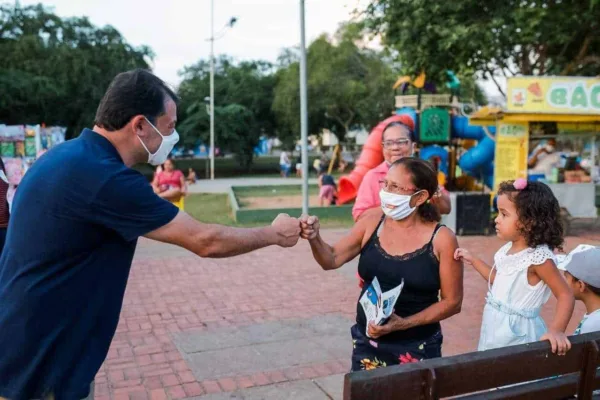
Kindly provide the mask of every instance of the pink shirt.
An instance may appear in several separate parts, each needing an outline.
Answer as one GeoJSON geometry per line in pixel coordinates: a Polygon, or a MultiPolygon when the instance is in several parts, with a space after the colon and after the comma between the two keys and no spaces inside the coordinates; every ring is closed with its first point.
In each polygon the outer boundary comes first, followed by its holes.
{"type": "Polygon", "coordinates": [[[164,171],[158,173],[156,177],[159,187],[164,185],[177,188],[182,189],[181,184],[181,179],[185,177],[180,170],[175,170],[170,172],[164,171]]]}
{"type": "Polygon", "coordinates": [[[380,180],[384,179],[389,169],[389,164],[385,161],[378,166],[368,171],[365,175],[358,190],[357,196],[352,211],[352,215],[355,221],[356,221],[361,214],[367,210],[373,208],[380,206],[380,199],[379,195],[380,189],[380,180]]]}

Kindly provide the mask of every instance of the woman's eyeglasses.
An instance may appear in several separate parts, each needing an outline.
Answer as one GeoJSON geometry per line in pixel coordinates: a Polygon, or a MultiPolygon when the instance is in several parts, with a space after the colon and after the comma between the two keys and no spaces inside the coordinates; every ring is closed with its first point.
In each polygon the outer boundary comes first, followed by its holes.
{"type": "Polygon", "coordinates": [[[395,140],[386,140],[382,142],[384,148],[388,149],[396,146],[401,147],[406,147],[411,143],[410,139],[399,139],[395,140]]]}
{"type": "Polygon", "coordinates": [[[411,194],[416,192],[420,189],[414,188],[402,187],[397,185],[391,182],[389,182],[385,180],[380,180],[379,183],[380,189],[382,189],[389,193],[402,194],[411,194]]]}

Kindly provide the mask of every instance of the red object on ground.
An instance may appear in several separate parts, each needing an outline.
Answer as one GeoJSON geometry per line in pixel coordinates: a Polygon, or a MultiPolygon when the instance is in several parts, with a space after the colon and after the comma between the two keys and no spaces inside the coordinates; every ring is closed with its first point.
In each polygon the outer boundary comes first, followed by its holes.
{"type": "Polygon", "coordinates": [[[414,122],[410,116],[406,115],[394,115],[379,123],[372,131],[367,140],[352,172],[348,175],[342,176],[339,181],[338,198],[338,204],[343,204],[355,199],[359,187],[366,173],[371,169],[376,167],[383,162],[382,143],[382,133],[391,122],[401,122],[407,125],[414,131],[414,122]]]}

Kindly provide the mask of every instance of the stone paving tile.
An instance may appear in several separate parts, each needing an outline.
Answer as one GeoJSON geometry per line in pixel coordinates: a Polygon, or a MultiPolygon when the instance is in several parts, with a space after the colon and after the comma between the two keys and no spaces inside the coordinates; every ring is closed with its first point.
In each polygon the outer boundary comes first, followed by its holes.
{"type": "MultiPolygon", "coordinates": [[[[184,398],[206,393],[210,390],[230,391],[234,386],[228,381],[214,383],[197,380],[173,341],[176,334],[194,332],[207,333],[221,328],[232,329],[268,322],[305,319],[332,314],[348,319],[347,326],[342,319],[338,329],[346,336],[354,317],[356,302],[359,292],[355,276],[355,264],[343,268],[338,272],[321,270],[311,257],[309,246],[304,242],[291,249],[268,248],[243,256],[220,260],[201,259],[184,250],[142,239],[133,266],[118,327],[106,360],[96,377],[97,399],[148,398],[184,398]]],[[[472,268],[466,268],[464,278],[465,294],[461,313],[443,322],[444,338],[443,354],[447,356],[476,350],[487,283],[472,268]]],[[[329,375],[344,373],[349,366],[349,360],[333,359],[310,367],[283,368],[263,374],[270,383],[307,379],[307,375],[326,376],[324,371],[330,371],[329,375]]],[[[459,243],[489,262],[495,252],[504,243],[493,237],[461,237],[459,243]]],[[[565,250],[570,250],[579,243],[600,244],[600,235],[596,232],[577,231],[582,237],[568,237],[565,250]]],[[[232,381],[236,388],[257,386],[267,381],[259,375],[236,376],[232,381]]],[[[577,304],[568,332],[573,332],[584,311],[582,304],[577,304]]],[[[324,238],[331,243],[345,234],[345,230],[324,231],[324,238]]],[[[547,321],[551,320],[555,302],[552,298],[544,308],[542,314],[547,321]]]]}
{"type": "Polygon", "coordinates": [[[329,400],[332,398],[324,393],[319,386],[310,380],[301,380],[303,381],[289,382],[267,386],[253,388],[230,393],[222,393],[202,396],[194,398],[196,400],[280,400],[284,399],[289,400],[329,400]]]}
{"type": "Polygon", "coordinates": [[[343,397],[343,391],[344,377],[343,373],[338,375],[331,375],[326,377],[315,379],[314,383],[318,386],[334,400],[341,400],[343,397]]]}

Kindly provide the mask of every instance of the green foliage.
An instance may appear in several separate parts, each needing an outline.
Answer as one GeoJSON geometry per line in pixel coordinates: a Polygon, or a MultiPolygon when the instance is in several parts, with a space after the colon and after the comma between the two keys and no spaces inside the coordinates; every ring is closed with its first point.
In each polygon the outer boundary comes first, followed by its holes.
{"type": "MultiPolygon", "coordinates": [[[[242,166],[249,167],[252,161],[253,149],[257,144],[261,134],[273,137],[275,130],[275,120],[271,108],[275,78],[272,65],[264,61],[245,61],[235,65],[230,58],[222,57],[215,62],[215,147],[234,153],[242,166]]],[[[185,68],[181,73],[183,79],[178,90],[181,100],[179,111],[181,123],[178,128],[182,135],[184,144],[191,147],[199,140],[209,144],[209,126],[210,122],[205,98],[210,95],[210,65],[208,61],[201,60],[194,65],[185,68]]]]}
{"type": "Polygon", "coordinates": [[[528,75],[584,75],[591,76],[600,74],[600,36],[598,32],[600,21],[600,8],[597,0],[538,0],[528,1],[506,0],[497,2],[482,0],[461,0],[449,2],[442,2],[435,0],[374,0],[365,11],[365,24],[372,33],[381,34],[385,45],[396,51],[406,73],[415,74],[423,70],[437,82],[444,81],[443,73],[448,68],[467,76],[474,74],[494,80],[499,76],[528,75]]]}
{"type": "Polygon", "coordinates": [[[86,18],[61,18],[42,5],[21,7],[17,5],[0,5],[0,94],[0,122],[7,124],[35,124],[44,122],[48,125],[62,125],[68,128],[68,136],[77,135],[83,127],[89,127],[93,122],[97,106],[107,87],[116,74],[134,68],[148,68],[147,60],[153,56],[148,47],[135,48],[128,44],[116,29],[110,26],[96,27],[86,18]]]}
{"type": "MultiPolygon", "coordinates": [[[[391,63],[380,53],[365,48],[362,42],[362,26],[355,24],[346,24],[341,27],[333,38],[322,35],[310,44],[307,50],[309,133],[315,133],[324,128],[331,130],[341,141],[352,126],[363,125],[369,127],[386,117],[392,112],[394,104],[392,86],[396,77],[391,63]]],[[[288,66],[278,72],[273,105],[279,126],[282,127],[279,137],[285,137],[282,141],[290,143],[300,135],[299,72],[299,61],[287,51],[281,58],[288,66]]]]}

